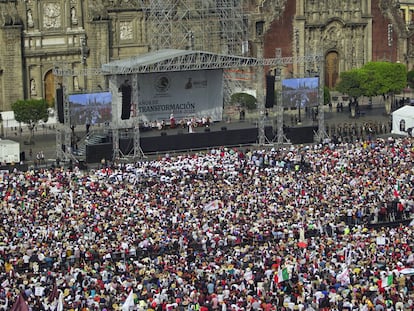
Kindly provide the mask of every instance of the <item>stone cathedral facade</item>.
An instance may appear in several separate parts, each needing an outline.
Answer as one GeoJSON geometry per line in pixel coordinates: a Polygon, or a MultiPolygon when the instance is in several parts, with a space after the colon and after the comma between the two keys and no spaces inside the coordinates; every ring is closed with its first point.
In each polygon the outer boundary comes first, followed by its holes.
{"type": "MultiPolygon", "coordinates": [[[[139,55],[151,51],[151,39],[154,35],[148,20],[150,1],[128,0],[0,0],[0,111],[10,110],[11,103],[19,99],[44,98],[52,104],[54,100],[56,87],[64,82],[68,92],[96,91],[107,88],[107,82],[104,76],[98,74],[71,76],[69,81],[53,75],[53,70],[57,65],[77,71],[98,67],[111,61],[139,55]]],[[[381,0],[243,0],[243,22],[247,28],[242,43],[249,47],[242,50],[245,56],[258,56],[259,49],[265,58],[300,56],[319,54],[324,58],[323,64],[292,63],[283,67],[283,76],[307,76],[324,69],[325,84],[331,88],[336,85],[340,72],[361,66],[367,62],[381,60],[405,63],[410,70],[414,62],[412,31],[413,1],[381,0]]],[[[203,1],[205,8],[214,12],[214,1],[203,1]]],[[[196,37],[207,40],[208,34],[190,33],[196,37]]],[[[196,14],[183,14],[182,18],[188,19],[197,18],[196,14]]],[[[188,46],[171,46],[171,48],[188,48],[188,46]]],[[[210,46],[209,51],[221,50],[210,46]]],[[[207,20],[202,23],[213,23],[207,20]]]]}

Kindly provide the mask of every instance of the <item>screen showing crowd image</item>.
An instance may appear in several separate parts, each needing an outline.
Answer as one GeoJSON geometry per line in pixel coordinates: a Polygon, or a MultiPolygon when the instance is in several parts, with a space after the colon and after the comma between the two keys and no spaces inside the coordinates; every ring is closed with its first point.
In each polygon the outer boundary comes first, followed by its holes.
{"type": "Polygon", "coordinates": [[[298,108],[313,107],[318,106],[318,98],[319,82],[319,78],[314,77],[312,78],[304,78],[284,79],[282,82],[282,101],[284,107],[293,108],[298,108]]]}
{"type": "Polygon", "coordinates": [[[71,123],[74,125],[83,125],[87,124],[92,125],[101,123],[110,122],[112,115],[112,96],[111,92],[100,92],[98,93],[72,94],[68,97],[70,105],[70,109],[71,123]]]}

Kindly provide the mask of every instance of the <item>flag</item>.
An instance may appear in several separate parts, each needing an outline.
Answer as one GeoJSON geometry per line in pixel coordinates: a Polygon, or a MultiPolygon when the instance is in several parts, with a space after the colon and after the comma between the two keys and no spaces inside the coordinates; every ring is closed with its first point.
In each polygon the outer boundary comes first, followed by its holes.
{"type": "Polygon", "coordinates": [[[394,187],[393,193],[395,198],[398,198],[400,194],[400,188],[398,180],[394,187]]]}
{"type": "Polygon", "coordinates": [[[133,290],[131,290],[127,298],[122,306],[122,311],[129,311],[131,307],[135,307],[134,298],[133,290]]]}
{"type": "Polygon", "coordinates": [[[48,302],[51,303],[55,301],[58,297],[58,294],[57,285],[58,284],[54,283],[52,290],[49,295],[48,298],[48,302]]]}
{"type": "Polygon", "coordinates": [[[347,285],[351,284],[350,283],[349,269],[346,267],[342,272],[338,274],[336,278],[338,282],[340,282],[342,286],[347,285]]]}
{"type": "Polygon", "coordinates": [[[57,306],[56,311],[62,311],[64,310],[63,305],[63,303],[64,295],[62,291],[60,291],[59,298],[58,297],[58,302],[57,306]]]}
{"type": "Polygon", "coordinates": [[[21,293],[15,302],[10,310],[11,311],[29,311],[29,308],[22,294],[21,293]]]}
{"type": "Polygon", "coordinates": [[[385,288],[391,286],[393,283],[393,274],[391,274],[393,273],[389,274],[381,278],[380,282],[380,286],[381,288],[385,288]]]}
{"type": "Polygon", "coordinates": [[[74,208],[74,206],[73,193],[72,188],[69,192],[69,195],[71,208],[74,208]]]}
{"type": "Polygon", "coordinates": [[[284,267],[286,268],[280,269],[280,267],[278,271],[275,275],[275,283],[280,283],[289,280],[291,277],[288,268],[284,267]]]}

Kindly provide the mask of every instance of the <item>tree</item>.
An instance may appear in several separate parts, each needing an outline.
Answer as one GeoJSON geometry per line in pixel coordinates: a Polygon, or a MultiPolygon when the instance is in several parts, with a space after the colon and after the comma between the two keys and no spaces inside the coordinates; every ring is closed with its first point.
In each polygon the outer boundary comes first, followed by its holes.
{"type": "Polygon", "coordinates": [[[29,143],[31,144],[34,133],[34,129],[39,122],[40,121],[47,122],[48,118],[48,106],[45,100],[41,99],[29,99],[27,100],[19,100],[11,105],[12,109],[14,113],[15,119],[16,121],[21,122],[28,125],[29,130],[31,135],[30,136],[29,143]]]}
{"type": "Polygon", "coordinates": [[[407,79],[406,66],[400,63],[380,62],[370,62],[363,67],[368,70],[375,72],[373,86],[374,90],[370,96],[380,95],[384,95],[385,101],[385,105],[387,115],[391,112],[391,104],[394,98],[394,94],[402,91],[406,87],[407,83],[407,79]],[[385,97],[386,93],[387,97],[385,97]]]}
{"type": "Polygon", "coordinates": [[[359,69],[352,69],[352,70],[340,73],[340,80],[336,86],[336,90],[342,93],[347,95],[352,98],[356,99],[363,95],[363,90],[361,86],[360,75],[359,69]]]}
{"type": "Polygon", "coordinates": [[[388,94],[386,102],[385,100],[385,105],[387,113],[390,113],[391,107],[391,101],[394,94],[399,92],[406,87],[407,78],[405,65],[400,63],[380,62],[371,62],[358,69],[353,69],[349,71],[341,73],[339,82],[336,87],[337,91],[341,92],[353,98],[354,103],[361,96],[367,96],[369,97],[388,94]]]}
{"type": "Polygon", "coordinates": [[[413,88],[414,88],[414,70],[410,70],[412,71],[408,71],[407,76],[407,81],[410,87],[413,88]]]}
{"type": "Polygon", "coordinates": [[[364,65],[363,69],[368,70],[374,72],[373,78],[375,79],[374,83],[376,91],[374,95],[389,94],[394,94],[399,92],[405,88],[407,84],[407,79],[406,66],[400,63],[380,62],[370,62],[364,65]]]}
{"type": "Polygon", "coordinates": [[[255,97],[249,94],[245,93],[236,93],[231,95],[231,103],[234,104],[239,104],[240,106],[245,108],[249,110],[253,110],[257,108],[256,99],[255,97]]]}

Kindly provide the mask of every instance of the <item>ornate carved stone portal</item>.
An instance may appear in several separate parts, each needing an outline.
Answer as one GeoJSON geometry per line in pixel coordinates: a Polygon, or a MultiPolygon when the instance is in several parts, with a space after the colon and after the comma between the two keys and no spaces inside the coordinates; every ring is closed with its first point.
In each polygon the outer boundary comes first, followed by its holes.
{"type": "Polygon", "coordinates": [[[300,51],[302,55],[313,54],[320,54],[325,56],[325,85],[331,88],[335,86],[339,76],[339,72],[344,71],[361,66],[370,58],[369,49],[371,13],[367,4],[370,1],[356,0],[343,0],[339,1],[335,0],[297,0],[298,8],[303,8],[304,22],[299,22],[296,16],[296,26],[303,37],[307,39],[300,51]]]}

